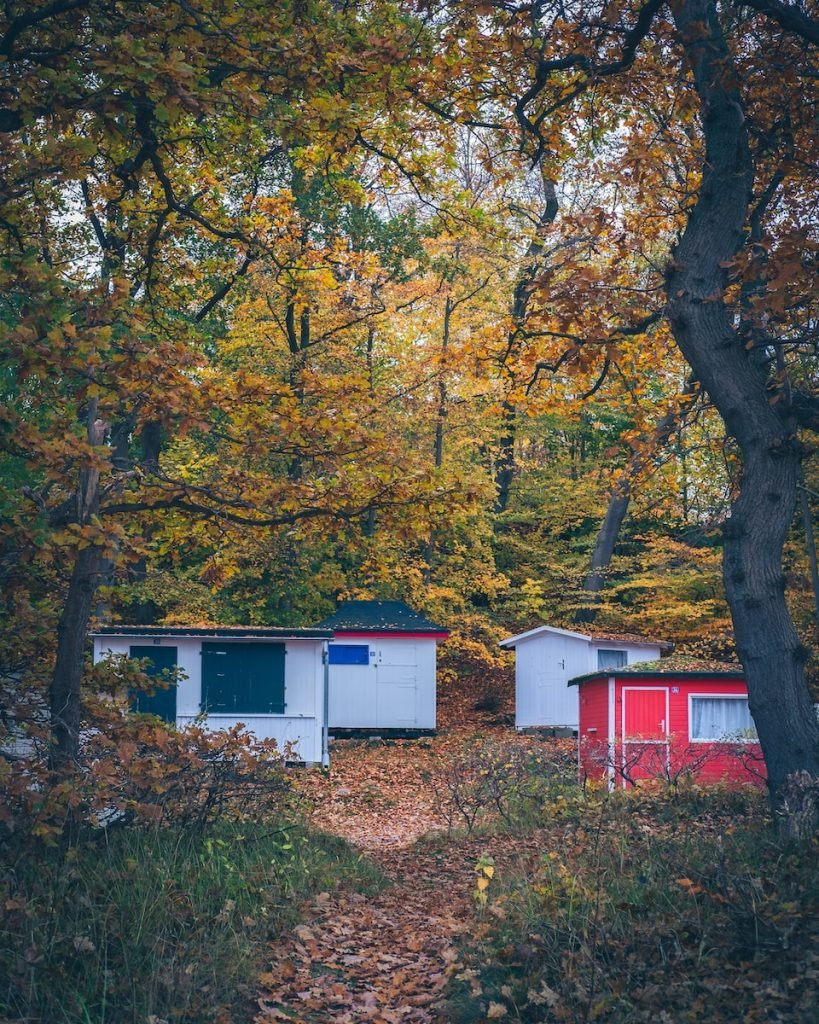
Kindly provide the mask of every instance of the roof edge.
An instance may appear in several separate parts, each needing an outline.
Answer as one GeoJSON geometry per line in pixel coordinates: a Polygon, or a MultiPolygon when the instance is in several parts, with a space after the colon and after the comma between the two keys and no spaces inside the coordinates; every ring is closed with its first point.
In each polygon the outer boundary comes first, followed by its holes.
{"type": "Polygon", "coordinates": [[[91,637],[113,636],[188,637],[248,638],[309,639],[332,639],[335,633],[330,629],[271,627],[244,627],[152,626],[115,625],[98,627],[88,632],[91,637]]]}
{"type": "Polygon", "coordinates": [[[663,651],[672,651],[675,646],[674,642],[624,633],[618,636],[615,630],[612,635],[608,636],[603,632],[600,636],[593,633],[585,633],[554,626],[542,625],[517,635],[506,638],[499,642],[499,646],[513,650],[517,643],[531,639],[541,634],[546,633],[582,640],[590,644],[614,644],[656,647],[663,651]]]}
{"type": "Polygon", "coordinates": [[[631,672],[620,669],[599,670],[571,678],[566,683],[570,686],[598,679],[606,679],[614,677],[620,679],[655,679],[660,678],[667,679],[706,678],[745,679],[745,674],[743,670],[739,669],[727,671],[723,670],[696,670],[648,671],[631,672]]]}
{"type": "Polygon", "coordinates": [[[561,635],[588,641],[591,641],[591,637],[587,634],[556,627],[546,625],[542,625],[516,635],[505,639],[499,642],[499,646],[504,647],[513,648],[517,642],[529,639],[541,633],[548,633],[561,635]]]}

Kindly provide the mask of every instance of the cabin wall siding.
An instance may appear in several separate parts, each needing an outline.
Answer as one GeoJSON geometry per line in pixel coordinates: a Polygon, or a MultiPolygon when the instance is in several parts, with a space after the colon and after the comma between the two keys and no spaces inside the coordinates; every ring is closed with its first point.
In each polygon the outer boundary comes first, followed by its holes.
{"type": "MultiPolygon", "coordinates": [[[[285,643],[285,715],[273,715],[244,713],[240,715],[211,714],[204,719],[205,728],[216,731],[231,728],[240,723],[260,739],[273,739],[283,752],[289,745],[293,758],[310,762],[322,762],[323,693],[324,683],[322,654],[323,642],[314,640],[281,640],[253,637],[248,642],[285,643]]],[[[177,648],[177,666],[186,674],[177,687],[177,727],[182,728],[193,723],[201,713],[202,691],[202,642],[213,642],[214,637],[152,636],[127,636],[106,635],[94,637],[94,660],[98,661],[109,653],[128,655],[132,646],[171,647],[177,648]]],[[[218,641],[242,646],[242,638],[218,637],[218,641]]]]}
{"type": "Polygon", "coordinates": [[[572,635],[564,631],[537,633],[518,641],[515,647],[515,690],[516,702],[515,723],[517,729],[551,727],[579,729],[580,721],[577,687],[567,685],[570,679],[596,671],[599,650],[617,650],[626,652],[626,664],[659,659],[661,652],[660,645],[598,639],[572,635]]]}
{"type": "MultiPolygon", "coordinates": [[[[762,784],[765,772],[759,744],[753,741],[691,742],[688,699],[693,695],[711,697],[747,697],[747,685],[743,680],[703,676],[690,677],[660,673],[652,677],[631,678],[626,674],[611,673],[615,677],[614,698],[614,715],[615,755],[619,760],[623,751],[622,727],[624,690],[665,689],[668,695],[668,720],[669,766],[672,777],[692,773],[702,782],[718,782],[762,784]]],[[[607,688],[606,679],[600,678],[579,684],[581,717],[579,759],[582,769],[591,777],[603,778],[605,771],[601,764],[602,739],[610,727],[608,711],[604,714],[605,727],[601,727],[602,693],[607,688]],[[599,732],[590,734],[588,730],[595,727],[599,732]]],[[[619,779],[617,785],[626,785],[625,780],[619,779]]]]}
{"type": "Polygon", "coordinates": [[[329,723],[331,729],[415,729],[434,730],[436,726],[437,664],[437,639],[416,635],[385,636],[361,631],[353,635],[338,634],[332,642],[333,646],[367,645],[369,652],[368,665],[330,664],[329,669],[329,723]]]}

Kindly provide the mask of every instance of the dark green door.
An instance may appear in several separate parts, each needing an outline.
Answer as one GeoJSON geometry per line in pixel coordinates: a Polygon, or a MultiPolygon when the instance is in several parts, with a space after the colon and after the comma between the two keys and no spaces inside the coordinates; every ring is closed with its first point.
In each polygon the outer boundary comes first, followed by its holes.
{"type": "Polygon", "coordinates": [[[285,644],[275,643],[232,643],[202,642],[202,704],[207,713],[232,715],[251,714],[283,714],[285,709],[284,684],[285,644]]]}
{"type": "MultiPolygon", "coordinates": [[[[168,722],[176,723],[177,705],[177,687],[174,685],[169,687],[157,686],[152,695],[144,691],[132,692],[132,710],[142,713],[149,713],[155,715],[168,722]]],[[[131,658],[151,660],[146,672],[151,677],[157,676],[165,670],[175,669],[177,662],[177,647],[143,646],[131,646],[129,652],[131,658]]]]}

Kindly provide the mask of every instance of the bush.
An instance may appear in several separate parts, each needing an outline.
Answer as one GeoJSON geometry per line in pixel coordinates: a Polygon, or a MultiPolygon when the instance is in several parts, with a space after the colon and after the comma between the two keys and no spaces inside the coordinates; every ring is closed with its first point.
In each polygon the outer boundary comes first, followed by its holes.
{"type": "Polygon", "coordinates": [[[476,737],[464,750],[445,756],[429,779],[434,795],[436,810],[446,823],[450,833],[458,826],[464,827],[469,835],[481,823],[500,820],[510,827],[522,824],[554,797],[556,792],[568,788],[576,795],[577,768],[573,741],[532,742],[483,740],[476,737]]]}
{"type": "Polygon", "coordinates": [[[485,1021],[487,1014],[527,1022],[639,1024],[663,1020],[733,1024],[736,1020],[814,1021],[819,988],[819,865],[817,841],[778,841],[765,811],[764,797],[750,788],[743,793],[744,813],[735,790],[691,792],[692,805],[639,791],[590,802],[587,813],[544,828],[538,835],[542,852],[520,874],[506,877],[495,870],[488,905],[479,909],[478,939],[463,950],[464,967],[453,982],[449,1012],[452,1022],[485,1021]]]}
{"type": "Polygon", "coordinates": [[[180,731],[150,715],[124,714],[121,705],[96,702],[86,729],[78,763],[58,773],[51,771],[45,758],[36,749],[22,757],[0,761],[0,781],[6,797],[0,805],[0,841],[6,848],[27,848],[33,843],[73,843],[86,831],[126,824],[202,827],[223,820],[249,820],[281,810],[293,802],[283,756],[272,741],[261,741],[239,726],[213,733],[194,725],[180,731]]]}
{"type": "Polygon", "coordinates": [[[341,841],[305,832],[282,752],[239,728],[212,734],[197,726],[179,731],[151,716],[127,714],[115,702],[90,701],[79,763],[57,775],[33,746],[26,756],[0,762],[0,781],[6,797],[0,807],[0,1020],[38,1020],[55,1024],[143,1024],[147,1021],[228,1022],[246,977],[269,940],[292,920],[297,906],[309,892],[330,889],[340,880],[373,877],[363,860],[341,841]]]}

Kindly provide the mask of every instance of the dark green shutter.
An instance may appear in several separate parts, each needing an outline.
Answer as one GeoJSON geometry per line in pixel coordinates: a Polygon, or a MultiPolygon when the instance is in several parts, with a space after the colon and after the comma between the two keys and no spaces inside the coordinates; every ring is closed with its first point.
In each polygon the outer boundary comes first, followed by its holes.
{"type": "MultiPolygon", "coordinates": [[[[152,695],[144,691],[130,691],[132,710],[155,715],[166,721],[175,723],[177,712],[177,687],[175,685],[168,687],[157,687],[152,695]]],[[[146,670],[146,674],[152,677],[160,675],[163,671],[175,668],[177,664],[177,648],[157,646],[130,646],[129,657],[136,659],[150,659],[150,664],[146,670]]]]}
{"type": "Polygon", "coordinates": [[[202,642],[202,706],[208,713],[233,715],[248,714],[283,714],[285,709],[284,690],[285,645],[270,643],[234,643],[202,642]]]}

